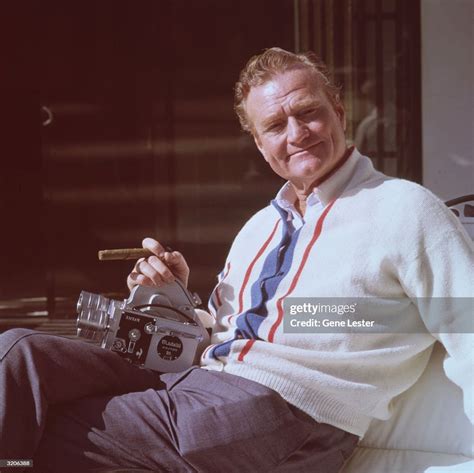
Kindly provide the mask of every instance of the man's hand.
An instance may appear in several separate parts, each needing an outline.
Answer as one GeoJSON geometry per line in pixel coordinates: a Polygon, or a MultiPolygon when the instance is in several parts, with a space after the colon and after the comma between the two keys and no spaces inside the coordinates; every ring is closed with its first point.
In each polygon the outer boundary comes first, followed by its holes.
{"type": "Polygon", "coordinates": [[[187,287],[190,270],[182,254],[176,251],[171,252],[165,251],[165,249],[157,240],[150,238],[145,238],[142,243],[143,248],[147,249],[154,254],[147,258],[142,258],[137,261],[132,271],[127,278],[127,285],[130,291],[135,285],[154,286],[160,286],[173,281],[177,278],[187,287]]]}

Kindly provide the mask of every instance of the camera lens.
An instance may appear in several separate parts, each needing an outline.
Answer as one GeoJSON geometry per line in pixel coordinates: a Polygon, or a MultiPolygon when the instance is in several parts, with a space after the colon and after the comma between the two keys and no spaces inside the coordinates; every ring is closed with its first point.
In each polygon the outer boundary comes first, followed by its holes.
{"type": "Polygon", "coordinates": [[[97,342],[101,341],[108,326],[108,316],[107,312],[109,306],[110,300],[100,295],[82,291],[78,300],[77,307],[78,316],[77,323],[77,335],[97,342]]]}

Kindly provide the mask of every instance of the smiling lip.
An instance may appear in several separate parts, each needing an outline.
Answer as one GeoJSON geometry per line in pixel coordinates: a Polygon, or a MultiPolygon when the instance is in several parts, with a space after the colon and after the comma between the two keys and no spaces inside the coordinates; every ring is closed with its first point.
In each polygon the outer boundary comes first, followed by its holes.
{"type": "Polygon", "coordinates": [[[306,152],[315,147],[321,143],[323,143],[320,141],[304,149],[298,151],[294,153],[288,155],[288,159],[299,154],[306,152]]]}

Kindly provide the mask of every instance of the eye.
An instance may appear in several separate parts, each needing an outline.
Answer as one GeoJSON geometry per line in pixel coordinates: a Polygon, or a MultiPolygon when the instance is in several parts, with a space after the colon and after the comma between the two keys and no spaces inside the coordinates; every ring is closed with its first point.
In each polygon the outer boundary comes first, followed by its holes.
{"type": "Polygon", "coordinates": [[[300,116],[304,117],[308,117],[314,115],[317,111],[317,109],[313,108],[308,108],[310,109],[303,110],[300,114],[300,116]]]}
{"type": "Polygon", "coordinates": [[[275,133],[281,131],[284,125],[283,122],[274,122],[267,126],[265,130],[266,132],[275,133]]]}

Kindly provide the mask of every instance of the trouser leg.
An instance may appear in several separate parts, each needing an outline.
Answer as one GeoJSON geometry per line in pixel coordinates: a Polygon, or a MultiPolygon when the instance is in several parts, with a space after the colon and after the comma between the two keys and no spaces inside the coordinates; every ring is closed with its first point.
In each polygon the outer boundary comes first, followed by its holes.
{"type": "Polygon", "coordinates": [[[137,369],[115,354],[84,342],[24,329],[14,329],[0,335],[0,458],[32,458],[43,431],[48,411],[51,406],[96,394],[119,393],[144,390],[150,387],[159,387],[160,383],[158,375],[153,372],[137,369]]]}
{"type": "Polygon", "coordinates": [[[147,469],[160,473],[190,473],[194,471],[182,458],[179,449],[179,443],[168,416],[172,416],[170,406],[163,405],[163,400],[156,390],[149,390],[115,396],[101,396],[85,398],[71,403],[56,406],[50,411],[43,435],[34,458],[35,471],[42,473],[84,473],[91,470],[109,467],[120,468],[140,468],[147,469]]]}
{"type": "Polygon", "coordinates": [[[34,464],[43,472],[78,472],[105,466],[144,468],[158,472],[186,473],[241,472],[263,473],[284,472],[336,473],[342,466],[345,456],[355,445],[355,436],[328,425],[319,424],[300,411],[289,405],[275,392],[261,385],[236,376],[193,368],[182,373],[162,375],[163,387],[117,396],[105,396],[83,399],[56,407],[50,413],[44,434],[34,464]]]}
{"type": "MultiPolygon", "coordinates": [[[[330,425],[324,424],[316,424],[310,420],[317,428],[310,429],[310,433],[304,442],[297,450],[293,452],[277,467],[271,473],[291,473],[295,472],[302,473],[326,473],[339,472],[348,458],[351,456],[358,443],[359,439],[357,436],[336,428],[330,425]]],[[[295,415],[299,417],[305,416],[308,423],[308,416],[298,410],[295,415]]]]}

